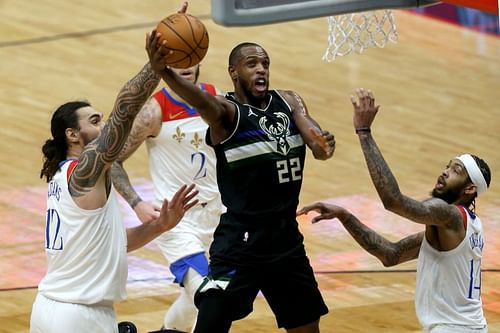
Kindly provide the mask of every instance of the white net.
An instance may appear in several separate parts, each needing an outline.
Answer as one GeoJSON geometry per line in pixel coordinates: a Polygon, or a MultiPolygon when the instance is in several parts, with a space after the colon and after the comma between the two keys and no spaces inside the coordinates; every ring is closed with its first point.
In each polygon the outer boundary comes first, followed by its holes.
{"type": "Polygon", "coordinates": [[[328,17],[328,47],[322,59],[329,62],[335,60],[336,57],[347,55],[353,52],[361,53],[366,49],[372,47],[384,47],[388,41],[397,42],[397,34],[395,20],[392,10],[380,10],[373,11],[332,16],[328,17]]]}

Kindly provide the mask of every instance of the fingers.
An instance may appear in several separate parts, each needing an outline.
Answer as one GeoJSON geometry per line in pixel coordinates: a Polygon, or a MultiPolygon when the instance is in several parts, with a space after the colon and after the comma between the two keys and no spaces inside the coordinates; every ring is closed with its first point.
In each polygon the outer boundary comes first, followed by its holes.
{"type": "Polygon", "coordinates": [[[334,135],[327,131],[323,131],[319,132],[317,128],[311,127],[309,130],[313,138],[322,148],[326,153],[330,157],[333,153],[335,148],[335,144],[336,144],[334,135]]]}
{"type": "Polygon", "coordinates": [[[178,204],[178,203],[183,200],[180,199],[184,196],[185,196],[185,191],[187,187],[185,184],[181,186],[174,195],[172,199],[171,200],[172,204],[178,204]]]}
{"type": "Polygon", "coordinates": [[[152,48],[152,46],[154,46],[158,45],[161,34],[156,31],[156,28],[149,33],[147,33],[146,46],[148,50],[152,48]]]}
{"type": "Polygon", "coordinates": [[[355,108],[360,108],[364,110],[373,109],[375,108],[375,99],[372,91],[370,90],[366,90],[362,88],[357,88],[355,92],[356,97],[352,95],[350,97],[352,103],[355,108]]]}
{"type": "Polygon", "coordinates": [[[194,189],[196,185],[192,184],[188,186],[184,184],[184,185],[180,187],[173,197],[170,203],[170,206],[176,206],[180,207],[185,211],[189,209],[198,203],[198,199],[193,200],[196,195],[198,195],[199,191],[194,189]]]}
{"type": "Polygon", "coordinates": [[[308,213],[310,211],[305,207],[304,207],[300,209],[296,212],[296,216],[304,215],[308,213]]]}
{"type": "Polygon", "coordinates": [[[302,215],[304,215],[310,212],[311,211],[315,211],[320,212],[321,208],[321,207],[320,203],[313,203],[313,204],[305,206],[299,210],[298,210],[296,214],[297,216],[302,215]]]}
{"type": "Polygon", "coordinates": [[[197,204],[200,201],[197,199],[194,200],[184,205],[183,209],[185,210],[183,211],[187,211],[188,210],[197,204]]]}
{"type": "Polygon", "coordinates": [[[329,219],[323,215],[319,215],[315,217],[311,220],[311,224],[312,223],[314,224],[319,222],[325,219],[329,219]]]}
{"type": "Polygon", "coordinates": [[[185,1],[181,4],[181,6],[177,12],[181,14],[186,13],[188,5],[188,3],[189,2],[185,1]]]}
{"type": "Polygon", "coordinates": [[[355,108],[359,108],[359,105],[356,99],[352,94],[350,97],[352,103],[355,108]]]}
{"type": "Polygon", "coordinates": [[[199,191],[198,190],[194,190],[194,184],[191,185],[191,186],[187,188],[187,192],[185,197],[183,201],[183,206],[184,210],[187,210],[192,207],[200,201],[198,199],[194,199],[194,197],[198,195],[199,191]]]}

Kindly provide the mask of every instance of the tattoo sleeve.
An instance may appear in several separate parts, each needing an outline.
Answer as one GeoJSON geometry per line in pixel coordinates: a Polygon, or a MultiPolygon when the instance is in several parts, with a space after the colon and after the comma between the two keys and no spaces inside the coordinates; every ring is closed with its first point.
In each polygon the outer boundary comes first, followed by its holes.
{"type": "Polygon", "coordinates": [[[422,202],[410,198],[402,194],[395,178],[380,151],[371,134],[372,133],[360,133],[359,138],[363,152],[372,181],[385,208],[399,215],[407,218],[418,223],[429,225],[456,225],[461,220],[457,209],[440,199],[432,198],[422,202]]]}
{"type": "Polygon", "coordinates": [[[403,262],[417,258],[424,234],[423,232],[409,236],[395,243],[389,241],[362,223],[353,215],[349,215],[342,223],[347,231],[349,232],[356,242],[368,252],[379,259],[386,267],[393,266],[403,262]]]}
{"type": "Polygon", "coordinates": [[[152,69],[148,62],[137,75],[126,83],[119,92],[112,112],[99,137],[87,145],[80,156],[78,165],[73,174],[70,181],[70,190],[73,196],[82,196],[93,188],[102,173],[119,155],[125,143],[132,126],[135,117],[147,99],[156,87],[159,82],[160,78],[152,69]]]}
{"type": "Polygon", "coordinates": [[[385,207],[389,206],[401,198],[401,193],[397,182],[381,153],[378,147],[370,133],[363,133],[359,135],[361,146],[372,181],[385,207]]]}
{"type": "Polygon", "coordinates": [[[141,198],[134,189],[130,182],[128,175],[124,169],[122,162],[117,161],[112,165],[111,169],[113,184],[115,188],[120,194],[127,202],[133,210],[137,204],[143,200],[141,198]]]}

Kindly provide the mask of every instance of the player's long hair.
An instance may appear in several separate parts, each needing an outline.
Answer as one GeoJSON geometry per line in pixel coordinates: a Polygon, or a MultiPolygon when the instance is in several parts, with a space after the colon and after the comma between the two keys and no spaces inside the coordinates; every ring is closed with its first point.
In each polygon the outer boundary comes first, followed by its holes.
{"type": "Polygon", "coordinates": [[[43,166],[40,173],[40,178],[46,177],[48,183],[59,169],[59,163],[67,158],[67,154],[68,146],[65,132],[67,128],[79,129],[77,110],[83,107],[91,106],[89,102],[83,101],[71,101],[59,106],[52,116],[51,123],[51,130],[52,138],[47,140],[42,147],[42,152],[44,156],[43,166]]]}

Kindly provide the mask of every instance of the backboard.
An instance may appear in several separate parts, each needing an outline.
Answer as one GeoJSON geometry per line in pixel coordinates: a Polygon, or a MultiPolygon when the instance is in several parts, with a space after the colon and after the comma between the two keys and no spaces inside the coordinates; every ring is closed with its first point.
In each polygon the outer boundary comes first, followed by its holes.
{"type": "Polygon", "coordinates": [[[381,0],[377,1],[371,0],[211,0],[211,14],[214,21],[218,24],[225,26],[249,26],[283,22],[318,17],[383,9],[410,8],[419,7],[435,4],[439,2],[435,0],[381,0]]]}

